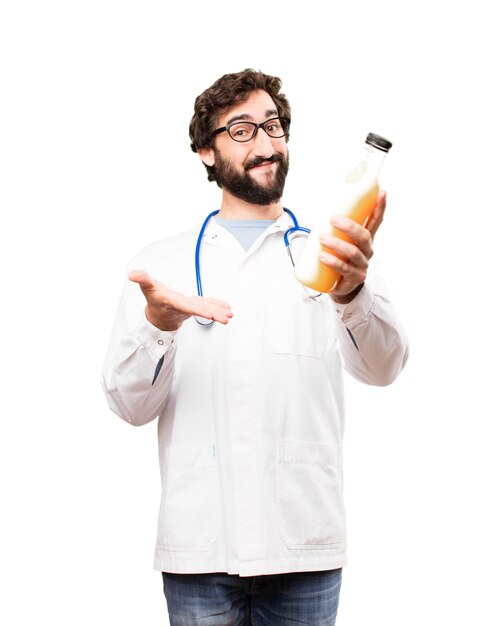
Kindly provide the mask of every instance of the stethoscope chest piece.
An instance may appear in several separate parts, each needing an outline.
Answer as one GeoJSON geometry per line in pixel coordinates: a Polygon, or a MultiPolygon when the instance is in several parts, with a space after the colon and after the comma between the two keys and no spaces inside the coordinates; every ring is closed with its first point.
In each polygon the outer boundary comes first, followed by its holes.
{"type": "Polygon", "coordinates": [[[214,324],[214,320],[207,318],[199,316],[194,316],[197,323],[203,327],[210,327],[214,324]]]}

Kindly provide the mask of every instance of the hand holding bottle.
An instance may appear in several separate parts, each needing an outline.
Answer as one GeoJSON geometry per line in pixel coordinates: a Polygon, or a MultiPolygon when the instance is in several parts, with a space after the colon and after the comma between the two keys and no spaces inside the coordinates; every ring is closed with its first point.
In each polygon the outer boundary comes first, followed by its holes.
{"type": "Polygon", "coordinates": [[[367,225],[363,227],[352,219],[345,216],[334,216],[331,221],[333,229],[332,234],[319,234],[319,241],[321,248],[318,257],[320,262],[340,275],[341,279],[330,294],[335,301],[342,303],[346,303],[352,300],[359,292],[365,280],[368,269],[369,261],[373,255],[373,239],[382,221],[386,205],[386,194],[383,190],[377,194],[377,202],[367,225]]]}
{"type": "Polygon", "coordinates": [[[333,228],[331,233],[327,235],[322,227],[316,226],[311,231],[299,260],[295,266],[295,276],[304,285],[318,292],[334,294],[335,299],[353,298],[359,291],[365,279],[369,260],[373,254],[372,240],[382,220],[385,207],[385,194],[380,191],[378,176],[381,166],[392,145],[391,141],[373,133],[369,133],[366,138],[361,157],[354,168],[350,170],[328,203],[332,205],[335,216],[331,221],[333,228]]]}

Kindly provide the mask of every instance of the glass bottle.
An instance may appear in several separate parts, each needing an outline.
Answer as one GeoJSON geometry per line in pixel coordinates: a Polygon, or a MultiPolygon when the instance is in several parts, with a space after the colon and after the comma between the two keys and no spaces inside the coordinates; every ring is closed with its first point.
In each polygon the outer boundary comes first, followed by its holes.
{"type": "MultiPolygon", "coordinates": [[[[374,133],[369,133],[366,138],[360,161],[345,177],[339,189],[335,192],[333,206],[329,207],[332,215],[345,215],[365,227],[375,207],[379,188],[378,177],[381,166],[392,145],[390,141],[374,133]]],[[[327,231],[320,226],[313,228],[307,239],[305,246],[300,257],[295,265],[295,277],[304,285],[318,292],[328,293],[335,290],[342,277],[339,273],[319,261],[318,254],[322,249],[338,257],[340,256],[322,245],[318,240],[320,233],[327,231]]],[[[345,233],[334,228],[330,230],[333,235],[346,241],[353,242],[345,233]]]]}

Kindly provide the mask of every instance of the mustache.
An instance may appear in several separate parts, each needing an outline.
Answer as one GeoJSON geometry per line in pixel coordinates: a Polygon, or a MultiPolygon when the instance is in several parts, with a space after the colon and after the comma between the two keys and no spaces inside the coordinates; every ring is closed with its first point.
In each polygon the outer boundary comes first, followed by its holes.
{"type": "Polygon", "coordinates": [[[264,163],[272,163],[285,161],[283,155],[278,154],[274,154],[268,158],[258,157],[248,162],[245,166],[245,170],[247,171],[252,168],[260,165],[264,163]]]}

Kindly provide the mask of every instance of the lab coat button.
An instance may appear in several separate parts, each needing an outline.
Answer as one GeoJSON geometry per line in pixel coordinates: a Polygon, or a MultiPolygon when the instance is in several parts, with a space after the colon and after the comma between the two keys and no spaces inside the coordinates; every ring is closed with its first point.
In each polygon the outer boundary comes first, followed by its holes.
{"type": "Polygon", "coordinates": [[[160,345],[164,345],[164,341],[160,339],[158,341],[159,346],[160,345]]]}

